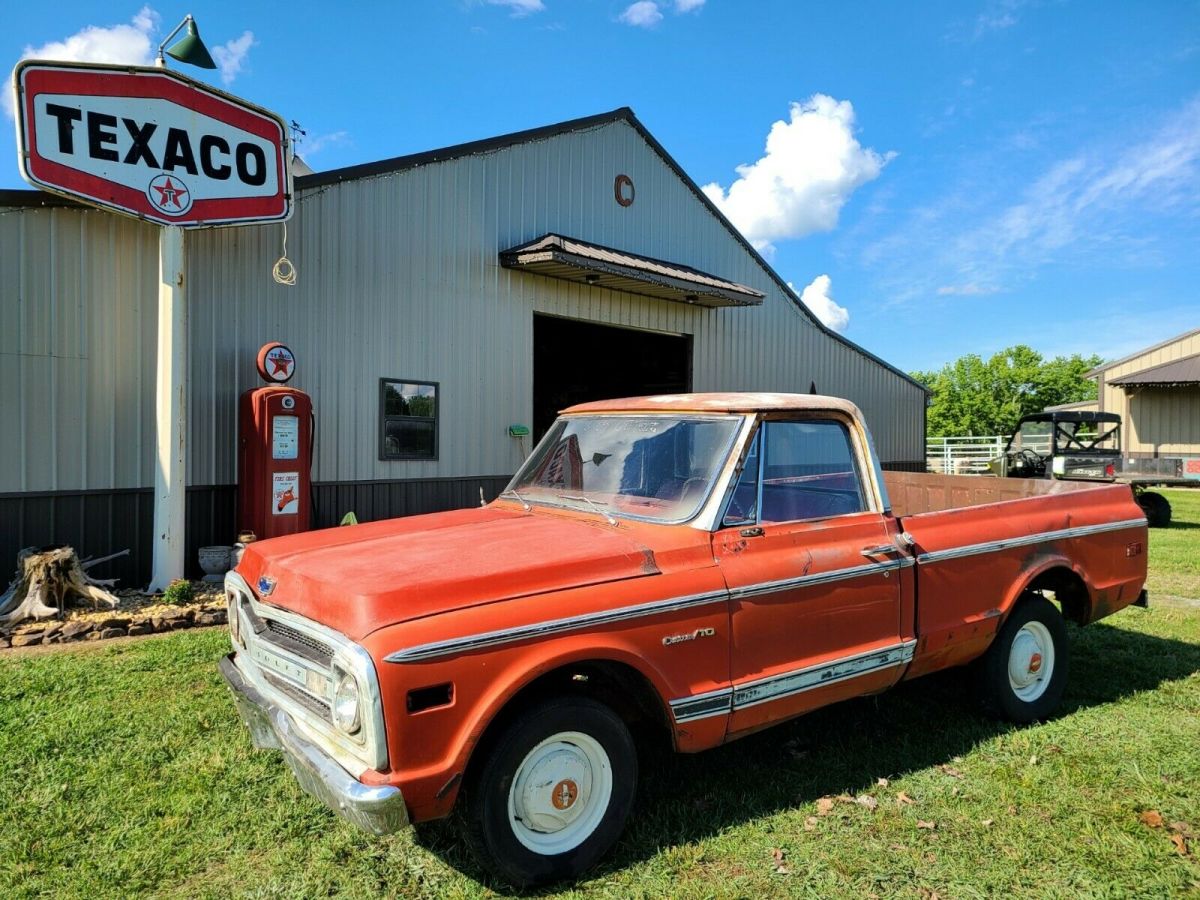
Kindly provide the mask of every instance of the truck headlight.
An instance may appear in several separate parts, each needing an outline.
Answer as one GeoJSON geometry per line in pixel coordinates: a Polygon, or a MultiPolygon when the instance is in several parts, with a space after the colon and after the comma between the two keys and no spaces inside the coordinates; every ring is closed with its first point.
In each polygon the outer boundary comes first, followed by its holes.
{"type": "Polygon", "coordinates": [[[335,666],[334,673],[334,686],[331,709],[333,722],[340,729],[348,734],[353,734],[359,730],[361,721],[359,690],[357,682],[353,675],[335,666]]]}

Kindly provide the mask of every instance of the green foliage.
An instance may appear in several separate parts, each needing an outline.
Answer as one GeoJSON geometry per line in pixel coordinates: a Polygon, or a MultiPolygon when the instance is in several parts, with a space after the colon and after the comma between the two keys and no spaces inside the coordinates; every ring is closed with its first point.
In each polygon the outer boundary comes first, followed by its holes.
{"type": "Polygon", "coordinates": [[[1099,356],[1082,357],[1078,354],[1047,359],[1027,345],[1017,345],[1001,351],[986,360],[976,354],[968,354],[936,371],[911,373],[913,377],[931,389],[932,395],[927,415],[927,434],[931,436],[1006,435],[1012,432],[1021,416],[1042,410],[1048,406],[1096,399],[1096,384],[1083,376],[1103,361],[1099,356]]]}
{"type": "Polygon", "coordinates": [[[171,582],[163,593],[163,602],[172,605],[184,605],[191,602],[194,598],[194,591],[192,583],[185,579],[178,579],[171,582]]]}

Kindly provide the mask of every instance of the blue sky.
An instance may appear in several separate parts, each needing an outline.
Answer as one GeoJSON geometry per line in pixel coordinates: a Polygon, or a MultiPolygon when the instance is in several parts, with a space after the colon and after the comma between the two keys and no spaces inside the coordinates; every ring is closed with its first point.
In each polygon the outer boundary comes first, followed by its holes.
{"type": "MultiPolygon", "coordinates": [[[[1021,341],[1047,354],[1096,352],[1109,359],[1200,325],[1200,2],[1034,2],[829,4],[719,0],[445,0],[376,4],[198,2],[190,7],[61,1],[7,6],[2,41],[10,65],[25,53],[144,61],[171,27],[190,10],[224,67],[219,72],[188,71],[300,122],[309,133],[299,152],[318,171],[490,136],[628,105],[822,316],[849,337],[904,369],[933,368],[966,352],[989,353],[1021,341]]],[[[0,187],[23,186],[14,161],[0,168],[0,187]]]]}

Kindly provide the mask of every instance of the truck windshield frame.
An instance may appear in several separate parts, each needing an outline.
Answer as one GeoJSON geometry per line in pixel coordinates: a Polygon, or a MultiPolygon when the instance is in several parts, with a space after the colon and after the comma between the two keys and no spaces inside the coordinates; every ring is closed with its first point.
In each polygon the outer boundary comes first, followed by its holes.
{"type": "Polygon", "coordinates": [[[702,513],[717,486],[746,420],[743,414],[689,412],[673,413],[630,412],[559,416],[503,492],[517,496],[530,505],[570,509],[618,519],[629,519],[667,525],[686,524],[702,513]],[[587,484],[587,475],[596,472],[604,476],[594,488],[587,484]]]}

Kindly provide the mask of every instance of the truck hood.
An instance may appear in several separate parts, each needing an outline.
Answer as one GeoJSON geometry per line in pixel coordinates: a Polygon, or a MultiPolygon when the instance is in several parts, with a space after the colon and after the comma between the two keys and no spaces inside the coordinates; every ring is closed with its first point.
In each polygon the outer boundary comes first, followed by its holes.
{"type": "Polygon", "coordinates": [[[358,640],[382,626],[493,601],[637,577],[659,574],[650,548],[601,520],[594,523],[548,514],[487,508],[431,514],[323,530],[248,544],[237,570],[263,602],[292,611],[358,640]]]}

